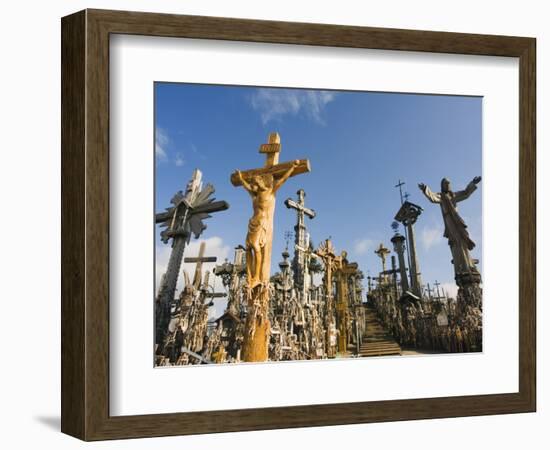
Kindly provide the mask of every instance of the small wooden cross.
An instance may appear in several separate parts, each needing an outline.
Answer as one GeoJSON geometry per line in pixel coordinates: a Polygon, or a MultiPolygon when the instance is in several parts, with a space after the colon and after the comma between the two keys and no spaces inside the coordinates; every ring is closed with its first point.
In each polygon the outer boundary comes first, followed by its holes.
{"type": "Polygon", "coordinates": [[[195,273],[193,280],[193,285],[197,290],[200,286],[202,275],[202,264],[206,262],[216,262],[218,257],[206,257],[204,256],[206,244],[205,242],[201,242],[198,257],[185,257],[183,262],[190,263],[196,263],[195,273]]]}

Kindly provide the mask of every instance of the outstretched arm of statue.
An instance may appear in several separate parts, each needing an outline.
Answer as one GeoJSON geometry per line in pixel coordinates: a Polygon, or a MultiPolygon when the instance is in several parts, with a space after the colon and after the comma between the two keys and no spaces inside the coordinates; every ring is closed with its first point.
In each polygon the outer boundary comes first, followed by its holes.
{"type": "Polygon", "coordinates": [[[481,181],[481,176],[477,176],[467,185],[466,189],[465,189],[461,191],[455,192],[455,201],[458,202],[462,201],[468,198],[477,188],[477,184],[481,181]]]}
{"type": "Polygon", "coordinates": [[[293,161],[292,165],[280,178],[275,181],[273,191],[275,192],[291,177],[295,169],[299,164],[299,160],[294,160],[296,161],[293,161]]]}
{"type": "Polygon", "coordinates": [[[430,188],[426,185],[423,183],[419,183],[418,185],[420,189],[429,201],[433,203],[440,203],[440,195],[441,194],[432,192],[430,188]]]}
{"type": "Polygon", "coordinates": [[[236,170],[235,174],[236,173],[239,180],[242,184],[245,189],[250,192],[253,192],[253,188],[252,187],[244,178],[240,170],[236,170]]]}

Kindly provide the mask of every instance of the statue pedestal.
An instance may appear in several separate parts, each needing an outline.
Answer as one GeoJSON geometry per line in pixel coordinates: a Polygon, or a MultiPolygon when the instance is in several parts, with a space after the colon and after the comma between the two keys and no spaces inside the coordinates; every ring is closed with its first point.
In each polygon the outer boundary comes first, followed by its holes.
{"type": "Polygon", "coordinates": [[[459,288],[457,297],[458,305],[461,306],[471,306],[482,310],[482,290],[480,286],[481,280],[481,275],[476,270],[468,273],[458,274],[455,276],[455,280],[459,288]]]}
{"type": "MultiPolygon", "coordinates": [[[[457,297],[457,309],[459,326],[463,331],[467,330],[469,338],[470,351],[482,351],[482,290],[480,286],[481,277],[479,273],[475,272],[461,277],[457,297]]],[[[457,284],[459,278],[457,275],[457,284]]]]}

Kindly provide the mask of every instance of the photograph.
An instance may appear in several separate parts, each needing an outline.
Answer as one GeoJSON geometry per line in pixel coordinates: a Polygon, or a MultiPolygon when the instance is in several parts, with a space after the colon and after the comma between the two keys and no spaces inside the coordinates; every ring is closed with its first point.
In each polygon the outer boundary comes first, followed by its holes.
{"type": "MultiPolygon", "coordinates": [[[[8,387],[14,409],[30,408],[21,398],[33,398],[33,419],[11,429],[11,439],[47,442],[46,428],[57,427],[56,440],[81,445],[58,432],[85,441],[115,441],[133,446],[133,439],[164,437],[168,446],[206,442],[233,448],[319,446],[330,449],[349,441],[388,446],[388,429],[395,445],[434,447],[460,434],[450,445],[477,448],[480,444],[519,447],[539,442],[548,418],[540,413],[540,341],[546,327],[537,327],[537,296],[541,263],[536,230],[546,229],[537,208],[545,180],[535,146],[546,130],[535,127],[541,103],[536,81],[546,59],[537,52],[549,33],[540,8],[480,8],[441,12],[435,4],[368,8],[351,3],[331,10],[294,3],[268,11],[253,3],[194,8],[158,4],[155,11],[108,8],[93,1],[91,5],[47,8],[38,15],[21,14],[39,33],[26,41],[33,50],[14,47],[22,56],[11,116],[24,113],[7,153],[21,160],[10,187],[22,193],[9,210],[14,217],[29,217],[29,199],[40,193],[29,220],[7,221],[16,228],[5,234],[19,257],[10,262],[20,277],[10,277],[14,300],[29,282],[28,251],[21,251],[20,224],[46,232],[49,213],[58,238],[39,239],[38,285],[54,288],[61,301],[57,308],[35,294],[36,333],[50,341],[25,370],[14,371],[27,397],[8,387]],[[30,378],[53,361],[53,373],[35,383],[30,378]],[[34,76],[45,55],[53,67],[34,76]],[[60,147],[60,159],[45,150],[60,147]],[[35,149],[36,159],[20,146],[35,149]],[[28,121],[29,110],[41,119],[28,121]],[[29,397],[28,386],[39,386],[29,397]],[[41,200],[56,199],[56,207],[41,200]]],[[[20,314],[7,312],[14,336],[20,336],[20,314]]]]}
{"type": "Polygon", "coordinates": [[[154,146],[155,213],[154,310],[154,367],[263,362],[279,362],[374,357],[405,357],[482,352],[483,270],[482,222],[483,218],[482,139],[483,96],[433,94],[154,82],[154,146]]]}

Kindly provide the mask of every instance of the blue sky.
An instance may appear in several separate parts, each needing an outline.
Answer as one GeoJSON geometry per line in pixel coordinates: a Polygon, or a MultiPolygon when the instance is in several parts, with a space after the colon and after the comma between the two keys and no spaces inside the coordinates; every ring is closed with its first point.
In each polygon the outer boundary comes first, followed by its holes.
{"type": "MultiPolygon", "coordinates": [[[[232,187],[228,177],[236,169],[244,170],[263,166],[264,156],[258,153],[259,145],[266,142],[269,132],[277,131],[281,137],[282,148],[280,161],[309,158],[312,172],[291,178],[278,192],[275,214],[272,271],[276,271],[285,245],[284,232],[293,230],[296,219],[295,213],[284,206],[284,199],[295,198],[298,188],[306,190],[306,205],[316,211],[317,217],[306,222],[315,246],[330,235],[338,252],[348,250],[348,259],[358,262],[364,273],[377,274],[381,269],[380,259],[373,252],[381,241],[391,250],[391,224],[400,204],[399,191],[394,187],[399,179],[408,183],[403,187],[410,195],[409,200],[425,209],[415,226],[419,263],[424,283],[438,280],[451,291],[454,284],[450,252],[443,235],[443,225],[439,206],[428,202],[417,187],[418,182],[424,182],[437,192],[442,177],[450,178],[454,190],[462,190],[474,176],[482,174],[481,124],[482,98],[476,97],[266,88],[166,83],[155,83],[156,211],[163,211],[176,191],[184,188],[194,169],[199,168],[203,173],[203,181],[212,183],[216,189],[216,198],[230,203],[229,210],[217,213],[206,222],[208,227],[201,238],[207,239],[207,253],[231,259],[234,246],[244,243],[252,203],[244,189],[232,187]]],[[[467,200],[459,204],[459,209],[477,246],[472,256],[481,259],[481,234],[482,182],[479,189],[467,200]]],[[[169,251],[160,241],[157,227],[157,273],[163,270],[169,251]]],[[[190,256],[198,247],[196,242],[185,255],[190,256]]]]}

